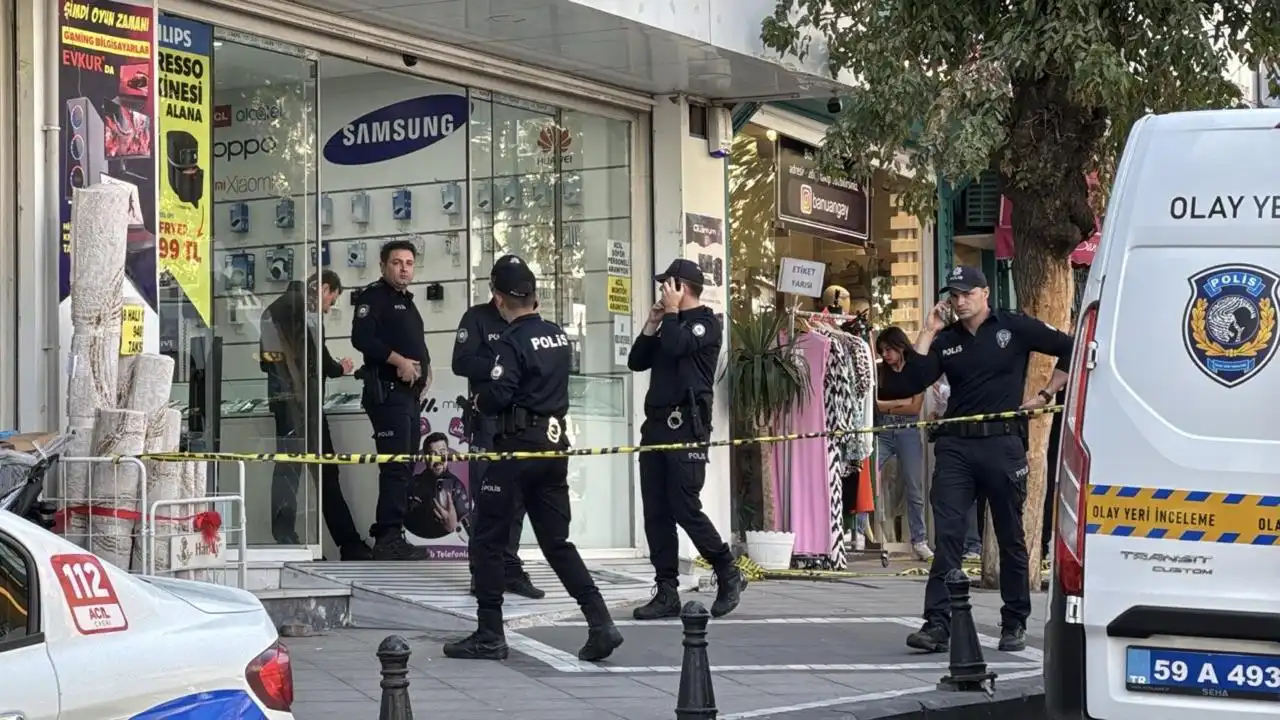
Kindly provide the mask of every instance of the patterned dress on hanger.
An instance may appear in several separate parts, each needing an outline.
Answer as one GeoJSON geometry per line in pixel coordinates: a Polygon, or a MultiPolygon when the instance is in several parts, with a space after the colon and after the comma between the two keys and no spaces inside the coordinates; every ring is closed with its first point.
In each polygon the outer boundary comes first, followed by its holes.
{"type": "Polygon", "coordinates": [[[832,342],[824,375],[825,386],[824,403],[828,429],[841,433],[827,436],[828,471],[827,475],[830,504],[830,548],[827,559],[833,568],[844,569],[847,565],[843,531],[844,504],[843,499],[843,478],[848,467],[852,438],[848,433],[853,430],[854,390],[853,362],[852,352],[847,339],[835,336],[832,342]]]}

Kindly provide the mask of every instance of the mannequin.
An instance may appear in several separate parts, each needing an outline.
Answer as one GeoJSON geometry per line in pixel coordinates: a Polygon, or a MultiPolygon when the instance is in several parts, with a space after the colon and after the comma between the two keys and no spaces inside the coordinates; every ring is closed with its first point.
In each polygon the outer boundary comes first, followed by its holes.
{"type": "Polygon", "coordinates": [[[829,313],[844,315],[850,314],[850,309],[851,297],[849,292],[845,287],[838,285],[832,285],[825,288],[822,298],[822,308],[827,309],[829,313]]]}

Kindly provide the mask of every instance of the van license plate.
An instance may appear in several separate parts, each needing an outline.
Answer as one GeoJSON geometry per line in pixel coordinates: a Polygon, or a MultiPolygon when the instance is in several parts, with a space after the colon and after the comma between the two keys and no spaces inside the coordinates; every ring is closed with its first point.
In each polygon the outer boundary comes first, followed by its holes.
{"type": "Polygon", "coordinates": [[[1280,656],[1198,652],[1167,648],[1128,647],[1126,662],[1126,688],[1131,691],[1212,697],[1280,701],[1280,656]]]}

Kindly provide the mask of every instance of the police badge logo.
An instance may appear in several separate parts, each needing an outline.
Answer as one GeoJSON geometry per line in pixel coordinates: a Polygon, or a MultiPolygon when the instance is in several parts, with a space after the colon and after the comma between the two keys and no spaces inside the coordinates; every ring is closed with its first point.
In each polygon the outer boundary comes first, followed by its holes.
{"type": "Polygon", "coordinates": [[[495,381],[499,379],[503,376],[504,372],[503,366],[499,364],[495,364],[490,372],[490,376],[491,380],[495,381]]]}
{"type": "Polygon", "coordinates": [[[369,306],[361,304],[357,309],[356,313],[358,318],[363,318],[369,315],[369,306]]]}
{"type": "Polygon", "coordinates": [[[460,328],[457,332],[456,340],[458,344],[462,344],[466,342],[468,338],[468,331],[464,328],[460,328]]]}
{"type": "Polygon", "coordinates": [[[1207,269],[1189,279],[1192,291],[1184,316],[1184,346],[1198,368],[1207,376],[1227,388],[1233,388],[1252,378],[1265,367],[1275,354],[1277,321],[1277,289],[1280,277],[1260,267],[1241,264],[1229,264],[1207,269]]]}
{"type": "Polygon", "coordinates": [[[1002,329],[997,332],[996,337],[999,347],[1003,349],[1007,347],[1011,339],[1011,332],[1006,329],[1002,329]]]}
{"type": "Polygon", "coordinates": [[[692,333],[695,337],[702,338],[706,333],[706,328],[703,324],[699,323],[694,323],[691,328],[692,333]]]}

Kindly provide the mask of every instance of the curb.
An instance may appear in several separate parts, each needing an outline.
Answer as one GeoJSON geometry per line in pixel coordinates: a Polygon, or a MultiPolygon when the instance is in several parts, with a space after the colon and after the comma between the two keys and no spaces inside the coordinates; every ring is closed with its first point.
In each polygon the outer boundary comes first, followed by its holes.
{"type": "Polygon", "coordinates": [[[862,704],[850,709],[842,716],[852,720],[988,720],[994,718],[1016,718],[1020,720],[1040,720],[1047,718],[1044,702],[1044,688],[1042,679],[1016,680],[1001,685],[998,680],[994,695],[939,690],[912,696],[905,696],[862,704]]]}

